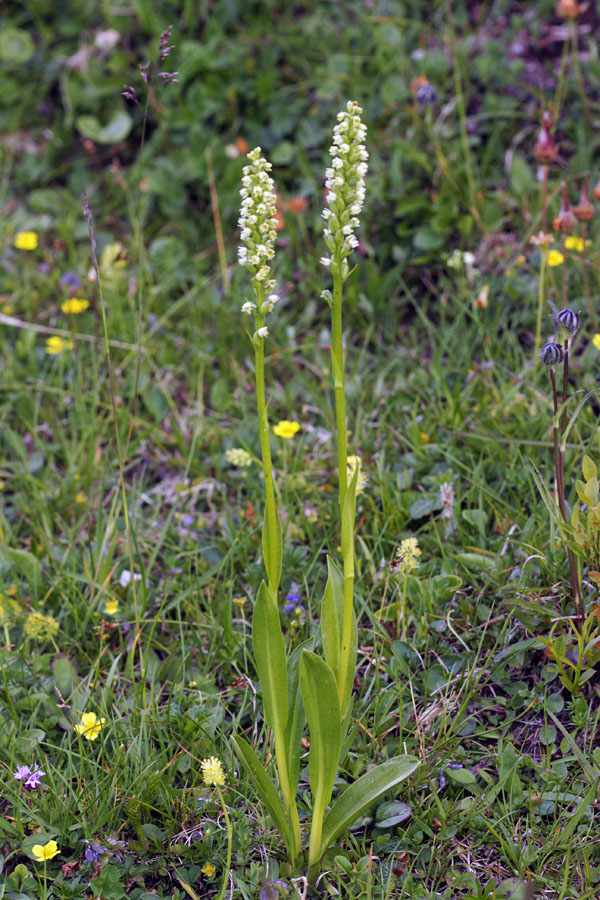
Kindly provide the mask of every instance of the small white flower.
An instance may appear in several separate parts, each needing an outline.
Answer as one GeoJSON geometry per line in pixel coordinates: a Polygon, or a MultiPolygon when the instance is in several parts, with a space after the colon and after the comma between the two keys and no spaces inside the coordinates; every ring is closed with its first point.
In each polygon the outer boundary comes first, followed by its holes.
{"type": "MultiPolygon", "coordinates": [[[[132,574],[129,569],[124,569],[121,574],[119,580],[121,587],[125,588],[131,583],[132,579],[132,574]]],[[[133,573],[133,580],[138,581],[142,579],[142,575],[137,573],[133,573]]]]}
{"type": "Polygon", "coordinates": [[[269,333],[268,328],[265,326],[260,327],[262,328],[257,329],[257,330],[254,335],[255,338],[263,338],[263,339],[267,337],[269,333]]]}
{"type": "Polygon", "coordinates": [[[256,309],[256,304],[249,301],[245,301],[241,308],[242,312],[251,315],[256,309]]]}
{"type": "Polygon", "coordinates": [[[321,257],[320,262],[325,266],[330,266],[332,261],[332,259],[328,257],[321,257]]]}

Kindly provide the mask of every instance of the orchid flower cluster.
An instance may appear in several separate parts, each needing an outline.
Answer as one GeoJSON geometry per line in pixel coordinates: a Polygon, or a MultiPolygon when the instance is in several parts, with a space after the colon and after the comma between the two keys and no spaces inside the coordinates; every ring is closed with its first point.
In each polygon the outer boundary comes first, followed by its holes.
{"type": "Polygon", "coordinates": [[[359,217],[364,204],[368,153],[363,143],[366,137],[366,127],[361,120],[362,108],[350,100],[346,108],[337,115],[338,123],[334,128],[333,143],[329,150],[332,160],[331,167],[326,169],[327,206],[323,211],[322,215],[326,222],[324,233],[325,243],[332,256],[321,257],[321,262],[332,269],[332,273],[341,275],[344,281],[349,273],[347,258],[359,244],[354,232],[359,225],[359,217]]]}
{"type": "Polygon", "coordinates": [[[272,167],[261,155],[261,148],[257,147],[248,154],[249,163],[243,168],[242,188],[240,192],[242,199],[241,210],[238,224],[241,230],[241,244],[238,255],[239,263],[250,271],[256,301],[245,301],[241,310],[248,315],[254,314],[257,322],[253,340],[264,339],[268,334],[268,329],[264,323],[266,315],[271,311],[279,298],[273,291],[277,283],[271,276],[270,263],[274,256],[277,220],[276,216],[277,204],[273,180],[268,173],[272,167]]]}
{"type": "MultiPolygon", "coordinates": [[[[254,344],[256,393],[265,495],[262,551],[266,577],[255,594],[252,621],[252,646],[266,721],[273,733],[273,751],[277,775],[273,785],[253,745],[240,735],[233,737],[234,748],[287,847],[292,870],[302,856],[304,839],[297,802],[304,728],[309,727],[309,778],[312,797],[307,859],[308,881],[316,882],[325,850],[372,804],[415,770],[419,760],[399,755],[371,769],[332,801],[334,786],[352,716],[352,697],[357,661],[358,634],[354,602],[354,541],[356,497],[368,484],[359,455],[348,454],[342,331],[343,283],[350,273],[348,259],[358,243],[355,233],[365,198],[364,178],[367,171],[366,131],[358,104],[350,101],[338,115],[330,151],[332,162],[326,173],[325,243],[330,254],[320,260],[332,273],[333,289],[321,294],[331,307],[331,354],[335,405],[341,564],[328,557],[328,576],[322,598],[318,653],[303,643],[289,653],[282,628],[281,615],[297,614],[300,597],[293,582],[282,610],[279,599],[283,557],[282,529],[275,495],[266,391],[264,339],[269,334],[265,321],[278,299],[271,270],[276,236],[276,198],[270,164],[261,155],[260,147],[252,150],[242,174],[239,263],[250,272],[255,299],[243,302],[242,311],[255,317],[254,344]]],[[[275,435],[290,439],[298,429],[298,423],[283,421],[275,428],[275,435]]]]}

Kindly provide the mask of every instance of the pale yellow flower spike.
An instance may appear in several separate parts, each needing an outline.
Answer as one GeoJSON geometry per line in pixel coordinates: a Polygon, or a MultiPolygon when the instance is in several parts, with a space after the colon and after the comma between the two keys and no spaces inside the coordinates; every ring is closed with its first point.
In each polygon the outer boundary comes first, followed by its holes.
{"type": "Polygon", "coordinates": [[[219,759],[215,757],[212,757],[202,760],[201,765],[204,783],[208,786],[215,785],[219,787],[223,786],[225,783],[225,775],[223,771],[222,765],[219,759]]]}

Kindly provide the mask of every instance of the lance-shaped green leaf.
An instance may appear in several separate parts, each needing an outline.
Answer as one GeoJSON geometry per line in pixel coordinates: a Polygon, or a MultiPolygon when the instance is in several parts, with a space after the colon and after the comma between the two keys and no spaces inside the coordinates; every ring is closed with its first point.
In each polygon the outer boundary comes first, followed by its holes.
{"type": "Polygon", "coordinates": [[[337,675],[342,638],[343,602],[344,581],[342,573],[337,565],[331,558],[327,557],[328,576],[322,602],[321,617],[321,630],[323,649],[326,661],[333,672],[337,675]]]}
{"type": "Polygon", "coordinates": [[[302,652],[311,641],[305,641],[296,648],[289,657],[287,669],[288,673],[288,719],[284,737],[291,796],[295,797],[299,778],[301,742],[304,725],[306,720],[300,685],[299,666],[302,652]]]}
{"type": "Polygon", "coordinates": [[[287,668],[284,639],[282,632],[278,609],[264,581],[258,591],[254,608],[252,624],[252,639],[255,662],[262,690],[265,718],[277,736],[282,735],[287,724],[288,712],[287,668]]]}
{"type": "Polygon", "coordinates": [[[377,766],[362,776],[342,793],[332,805],[324,820],[321,845],[323,852],[333,844],[340,834],[350,827],[368,807],[414,772],[419,764],[419,760],[410,756],[400,756],[387,761],[377,766]]]}
{"type": "Polygon", "coordinates": [[[330,800],[339,760],[341,738],[340,729],[340,715],[336,681],[332,672],[327,663],[311,651],[303,650],[300,662],[300,679],[302,694],[310,736],[309,773],[311,790],[313,797],[313,825],[319,809],[323,812],[330,800]]]}
{"type": "Polygon", "coordinates": [[[267,507],[265,511],[262,535],[262,545],[264,562],[267,573],[269,583],[276,590],[280,583],[282,567],[282,540],[280,520],[276,508],[274,514],[269,514],[269,506],[267,500],[267,507]]]}
{"type": "Polygon", "coordinates": [[[235,751],[246,770],[253,783],[258,795],[267,811],[285,844],[291,859],[295,859],[296,851],[292,831],[289,827],[283,803],[273,784],[266,773],[262,764],[253,748],[246,740],[239,736],[234,736],[232,740],[235,751]]]}

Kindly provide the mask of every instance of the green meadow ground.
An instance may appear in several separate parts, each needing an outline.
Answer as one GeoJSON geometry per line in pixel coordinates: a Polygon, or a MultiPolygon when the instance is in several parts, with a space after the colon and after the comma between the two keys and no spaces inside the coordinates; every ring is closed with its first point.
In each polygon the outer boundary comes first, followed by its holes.
{"type": "MultiPolygon", "coordinates": [[[[542,228],[541,191],[534,154],[542,105],[554,104],[556,159],[549,172],[549,224],[558,212],[561,180],[576,203],[585,171],[596,183],[600,119],[600,63],[592,36],[600,24],[592,7],[573,22],[557,16],[553,2],[345,2],[81,2],[7,3],[0,38],[0,635],[1,898],[212,898],[219,894],[228,838],[216,793],[204,785],[199,761],[216,755],[227,773],[224,795],[233,827],[233,856],[225,897],[445,898],[592,898],[600,896],[600,719],[594,552],[581,565],[590,644],[578,655],[565,545],[537,488],[533,467],[552,486],[552,401],[547,370],[535,357],[541,251],[528,240],[542,228]],[[282,216],[275,265],[282,298],[269,322],[267,377],[270,422],[293,419],[302,427],[292,439],[271,438],[284,531],[283,594],[297,595],[297,613],[282,614],[289,649],[318,632],[327,553],[338,554],[333,396],[329,352],[329,311],[319,294],[330,282],[322,265],[323,173],[336,114],[351,98],[363,105],[370,161],[355,269],[344,290],[349,448],[361,456],[368,483],[358,499],[356,608],[360,631],[351,746],[338,775],[336,791],[378,762],[406,751],[421,759],[417,772],[364,816],[329,852],[316,890],[286,870],[283,846],[232,751],[230,737],[243,733],[272,765],[250,635],[253,600],[264,573],[260,545],[263,498],[253,379],[253,353],[240,307],[251,290],[248,275],[235,264],[242,151],[259,144],[274,166],[282,216]],[[159,35],[171,23],[173,50],[164,65],[179,81],[154,80],[148,95],[137,66],[156,57],[159,35]],[[389,568],[401,540],[416,536],[422,551],[419,568],[404,579],[389,568]],[[92,211],[101,289],[94,277],[82,192],[92,211]],[[45,774],[34,791],[13,777],[17,767],[38,764],[45,774]],[[104,719],[88,740],[75,729],[84,713],[104,719]],[[419,75],[437,92],[432,106],[416,102],[419,75]],[[248,450],[251,465],[236,468],[225,455],[232,447],[248,450]],[[55,840],[59,853],[43,864],[31,849],[55,840]],[[451,483],[455,508],[445,517],[439,490],[451,483]],[[15,238],[35,231],[38,247],[19,250],[15,238]],[[61,310],[69,297],[89,301],[81,313],[61,310]],[[552,629],[560,664],[543,647],[552,629]],[[124,84],[134,86],[140,106],[122,97],[124,84]],[[579,668],[580,685],[566,684],[566,676],[579,668]]],[[[593,218],[583,251],[564,249],[563,265],[546,267],[543,298],[581,310],[581,329],[574,342],[565,466],[566,499],[574,506],[584,453],[600,463],[597,390],[600,361],[599,235],[593,218]]],[[[310,819],[307,755],[302,761],[298,799],[302,820],[310,819]]],[[[553,326],[543,308],[542,340],[551,339],[553,326]]]]}

